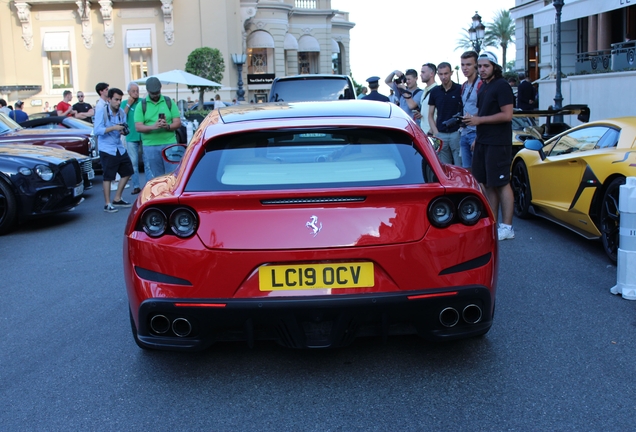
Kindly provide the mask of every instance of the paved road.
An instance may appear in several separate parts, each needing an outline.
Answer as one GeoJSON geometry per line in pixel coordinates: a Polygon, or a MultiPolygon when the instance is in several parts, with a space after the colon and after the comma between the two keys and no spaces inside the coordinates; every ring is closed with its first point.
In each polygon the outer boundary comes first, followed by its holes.
{"type": "Polygon", "coordinates": [[[101,187],[90,189],[87,200],[72,212],[25,225],[13,233],[0,238],[1,277],[0,282],[0,431],[66,430],[318,430],[440,430],[444,431],[543,430],[634,430],[636,415],[636,371],[635,304],[608,293],[616,281],[616,268],[607,261],[600,246],[541,220],[515,221],[516,240],[501,243],[499,289],[494,327],[485,338],[439,345],[428,344],[415,337],[393,337],[385,344],[376,339],[359,339],[349,348],[321,351],[296,351],[261,341],[253,350],[240,343],[221,344],[196,355],[138,350],[131,337],[121,263],[122,233],[128,211],[108,215],[102,211],[101,187]]]}

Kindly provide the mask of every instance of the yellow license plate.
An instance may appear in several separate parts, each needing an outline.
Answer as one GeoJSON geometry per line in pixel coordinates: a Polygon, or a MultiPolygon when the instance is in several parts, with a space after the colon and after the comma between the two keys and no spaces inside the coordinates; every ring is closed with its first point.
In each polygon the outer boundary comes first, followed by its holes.
{"type": "Polygon", "coordinates": [[[352,288],[374,287],[374,270],[373,263],[367,262],[354,262],[350,263],[320,264],[267,266],[259,267],[259,291],[294,290],[352,288]]]}

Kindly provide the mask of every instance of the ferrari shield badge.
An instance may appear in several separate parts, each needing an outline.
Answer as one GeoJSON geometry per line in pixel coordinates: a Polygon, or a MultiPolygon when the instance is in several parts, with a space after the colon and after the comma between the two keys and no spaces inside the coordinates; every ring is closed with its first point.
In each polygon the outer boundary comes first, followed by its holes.
{"type": "Polygon", "coordinates": [[[322,223],[318,222],[318,217],[314,215],[313,214],[308,222],[306,222],[306,227],[310,229],[313,236],[316,237],[319,232],[321,231],[322,227],[322,223]]]}

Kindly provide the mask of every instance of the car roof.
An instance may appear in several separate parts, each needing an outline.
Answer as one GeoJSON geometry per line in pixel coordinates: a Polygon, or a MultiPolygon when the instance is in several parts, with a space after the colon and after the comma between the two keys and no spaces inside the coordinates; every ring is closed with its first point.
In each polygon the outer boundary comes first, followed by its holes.
{"type": "Polygon", "coordinates": [[[62,123],[66,117],[64,116],[47,116],[45,117],[39,117],[32,119],[30,119],[20,123],[21,126],[25,127],[29,127],[48,124],[55,123],[62,123]]]}
{"type": "Polygon", "coordinates": [[[340,79],[340,80],[344,79],[349,80],[348,76],[344,75],[328,74],[303,74],[301,75],[296,75],[281,77],[277,78],[278,81],[287,80],[301,80],[322,79],[340,79]]]}
{"type": "Polygon", "coordinates": [[[227,124],[241,122],[260,120],[288,119],[301,118],[310,119],[341,117],[356,118],[378,118],[387,119],[391,117],[392,109],[391,104],[384,102],[363,101],[355,100],[343,100],[341,101],[299,102],[287,103],[269,103],[253,105],[241,105],[222,108],[219,111],[223,123],[227,124]]]}

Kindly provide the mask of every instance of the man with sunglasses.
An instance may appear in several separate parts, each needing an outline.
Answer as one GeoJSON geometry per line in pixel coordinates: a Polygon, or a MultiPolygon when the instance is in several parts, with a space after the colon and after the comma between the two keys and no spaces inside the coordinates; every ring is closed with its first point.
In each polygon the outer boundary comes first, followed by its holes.
{"type": "Polygon", "coordinates": [[[72,110],[76,111],[75,118],[87,121],[92,123],[92,118],[94,115],[94,110],[90,104],[85,102],[84,95],[83,91],[78,91],[77,96],[78,102],[73,105],[72,110]]]}
{"type": "Polygon", "coordinates": [[[166,147],[177,143],[175,131],[181,127],[180,113],[176,103],[161,94],[161,82],[156,77],[149,77],[146,82],[146,88],[148,95],[141,101],[134,114],[135,130],[141,134],[145,175],[147,182],[155,177],[169,173],[173,170],[175,166],[164,161],[162,153],[166,147]]]}

